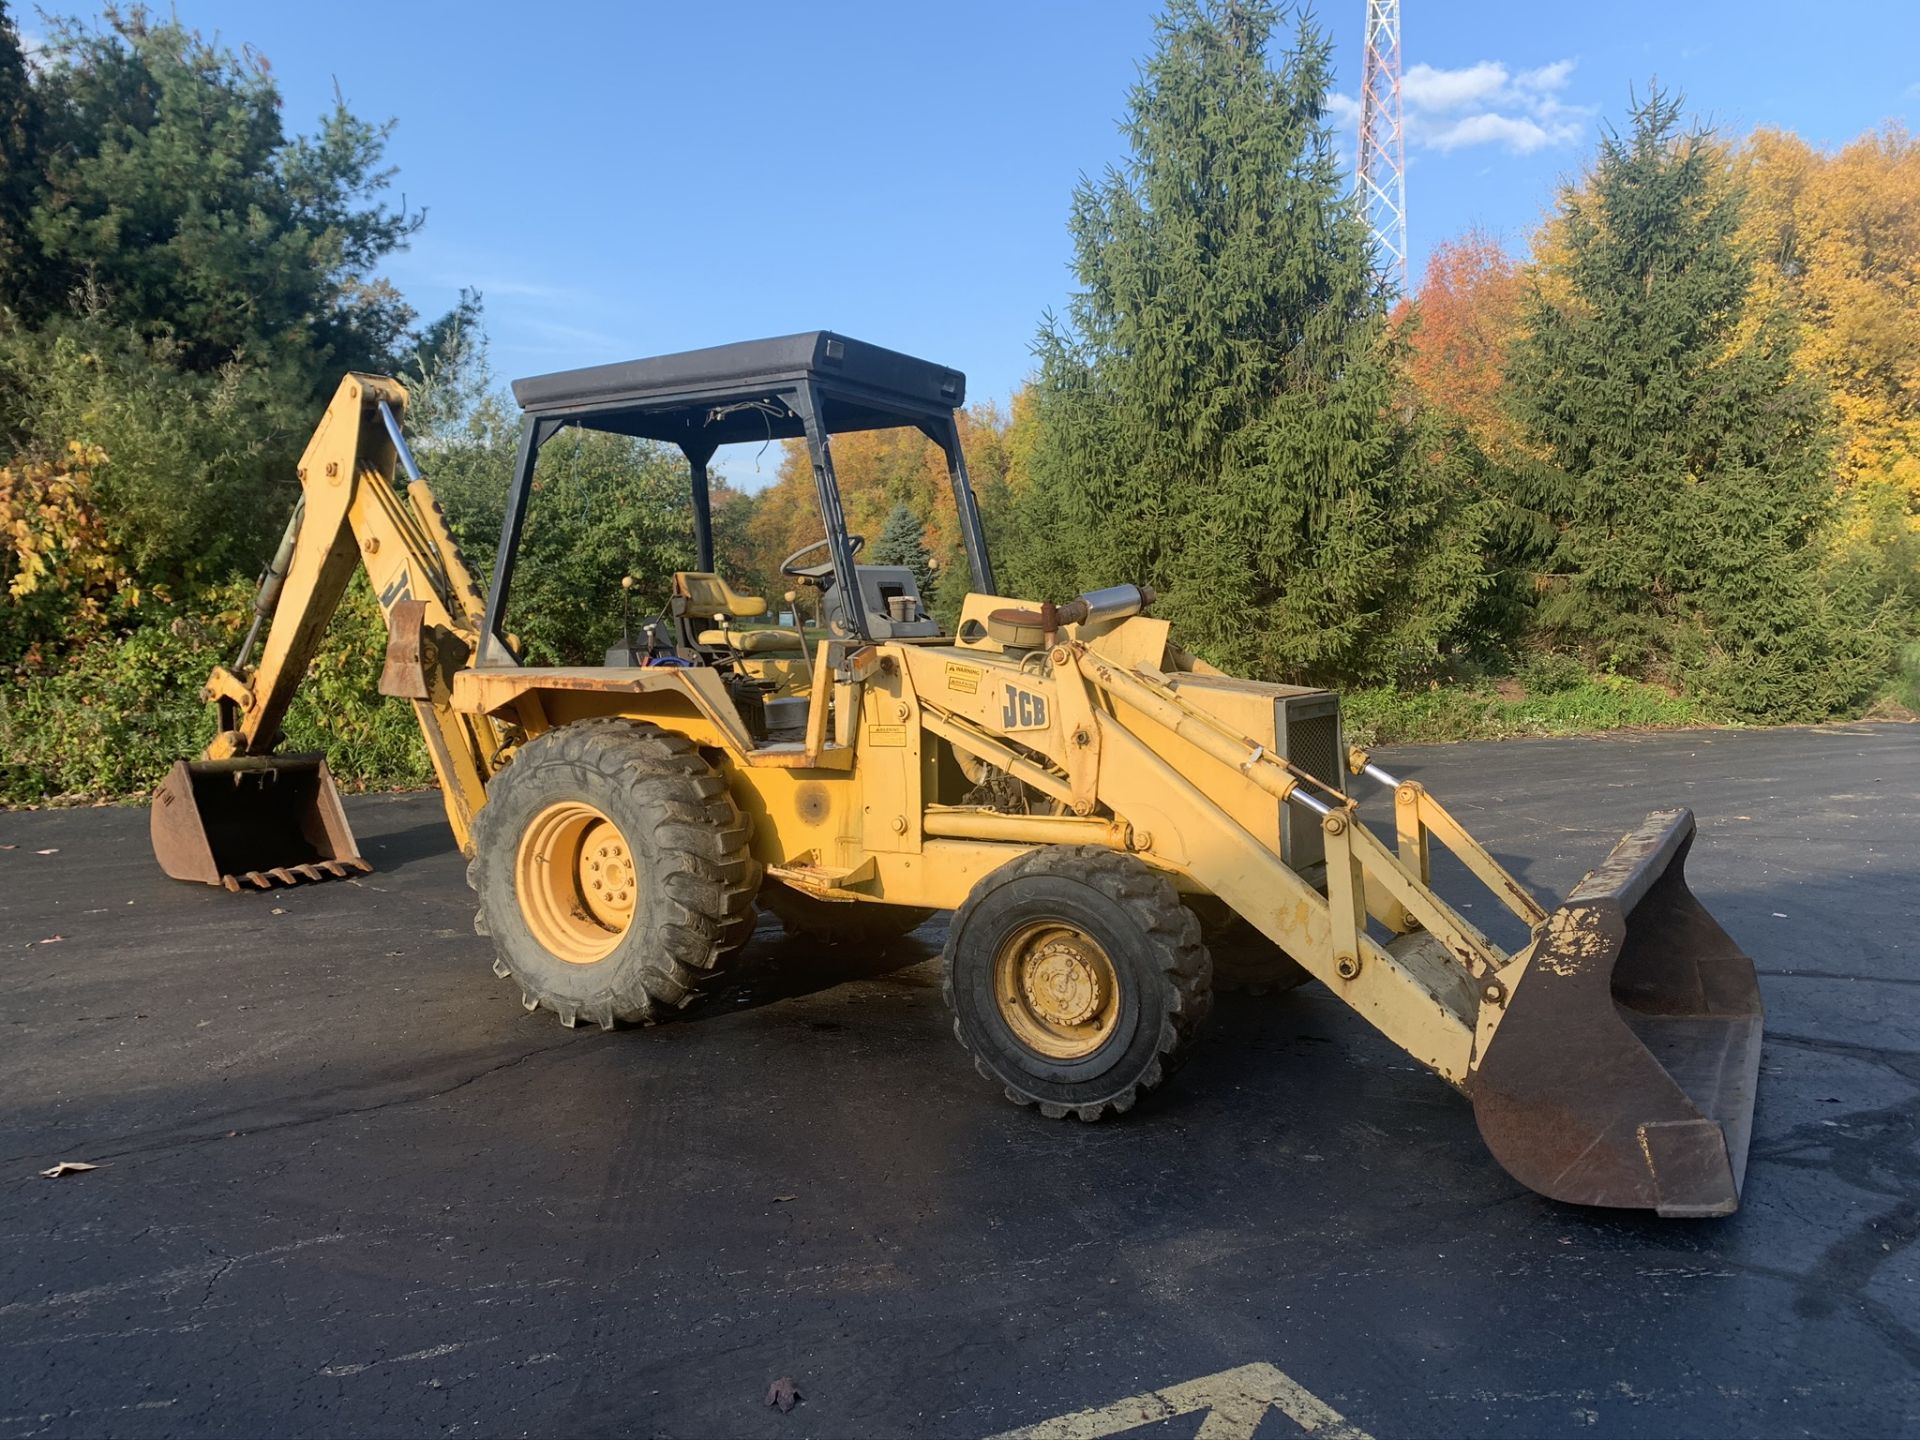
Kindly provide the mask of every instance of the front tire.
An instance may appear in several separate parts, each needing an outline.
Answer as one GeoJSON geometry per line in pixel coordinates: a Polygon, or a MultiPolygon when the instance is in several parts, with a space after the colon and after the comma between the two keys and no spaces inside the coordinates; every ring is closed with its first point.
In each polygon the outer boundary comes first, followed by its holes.
{"type": "Polygon", "coordinates": [[[954,916],[946,949],[945,994],[957,1037],[983,1076],[1000,1084],[1008,1099],[1056,1118],[1071,1114],[1089,1122],[1131,1109],[1140,1095],[1163,1083],[1189,1051],[1211,1006],[1211,964],[1196,919],[1182,904],[1169,878],[1134,857],[1093,846],[1049,846],[1030,851],[983,879],[954,916]]]}
{"type": "Polygon", "coordinates": [[[717,978],[721,962],[750,935],[761,867],[749,855],[749,828],[719,775],[686,738],[637,721],[607,720],[565,725],[526,744],[493,782],[474,823],[475,857],[469,873],[479,899],[478,927],[495,941],[497,973],[520,984],[525,1008],[551,1010],[568,1027],[588,1019],[603,1026],[657,1020],[687,1006],[717,978]]]}

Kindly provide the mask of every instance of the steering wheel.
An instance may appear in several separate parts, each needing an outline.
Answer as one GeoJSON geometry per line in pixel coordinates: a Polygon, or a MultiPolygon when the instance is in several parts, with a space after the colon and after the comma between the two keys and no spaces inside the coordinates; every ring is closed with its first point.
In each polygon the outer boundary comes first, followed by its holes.
{"type": "MultiPolygon", "coordinates": [[[[816,582],[833,574],[835,567],[830,559],[822,564],[803,566],[796,564],[804,557],[829,546],[830,542],[826,537],[790,553],[780,564],[780,573],[790,578],[810,580],[816,582]]],[[[847,538],[851,555],[858,556],[866,542],[864,535],[849,534],[847,538]]]]}

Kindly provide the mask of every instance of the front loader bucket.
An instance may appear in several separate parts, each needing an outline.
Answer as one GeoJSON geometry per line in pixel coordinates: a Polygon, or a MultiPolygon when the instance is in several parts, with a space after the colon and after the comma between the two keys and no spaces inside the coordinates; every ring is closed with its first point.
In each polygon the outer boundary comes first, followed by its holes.
{"type": "Polygon", "coordinates": [[[260,888],[367,872],[373,867],[359,855],[338,794],[323,758],[317,755],[252,757],[218,761],[176,762],[151,806],[151,837],[156,858],[169,877],[239,890],[244,882],[260,888]]]}
{"type": "Polygon", "coordinates": [[[1657,813],[1624,838],[1548,919],[1468,1086],[1481,1133],[1498,1160],[1516,1179],[1546,1196],[1571,1203],[1652,1210],[1675,1217],[1726,1215],[1738,1207],[1754,1111],[1763,1015],[1754,966],[1687,888],[1683,865],[1695,832],[1694,815],[1684,809],[1657,813]]]}

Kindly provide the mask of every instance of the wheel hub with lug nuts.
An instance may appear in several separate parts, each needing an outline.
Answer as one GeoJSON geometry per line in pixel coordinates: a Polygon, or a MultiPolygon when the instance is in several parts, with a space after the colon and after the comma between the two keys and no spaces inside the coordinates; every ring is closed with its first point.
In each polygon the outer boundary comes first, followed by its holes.
{"type": "Polygon", "coordinates": [[[995,995],[1003,1021],[1022,1044],[1041,1055],[1058,1060],[1077,1060],[1098,1051],[1117,1031],[1122,1010],[1118,977],[1112,960],[1092,934],[1062,921],[1037,921],[1019,927],[1000,944],[995,959],[995,995]]]}
{"type": "Polygon", "coordinates": [[[1105,988],[1096,961],[1071,938],[1061,937],[1046,942],[1029,955],[1024,964],[1023,986],[1030,1006],[1040,1018],[1054,1025],[1071,1026],[1083,1024],[1098,1012],[1105,999],[1105,988]]]}
{"type": "Polygon", "coordinates": [[[582,838],[580,849],[580,871],[581,893],[585,906],[595,919],[612,928],[622,928],[633,911],[635,876],[633,863],[618,829],[609,822],[601,821],[590,828],[582,838]]]}
{"type": "Polygon", "coordinates": [[[583,801],[563,801],[547,806],[526,826],[515,855],[515,887],[521,914],[534,939],[561,960],[590,965],[611,954],[634,921],[639,879],[631,849],[618,826],[595,806],[583,801]]]}

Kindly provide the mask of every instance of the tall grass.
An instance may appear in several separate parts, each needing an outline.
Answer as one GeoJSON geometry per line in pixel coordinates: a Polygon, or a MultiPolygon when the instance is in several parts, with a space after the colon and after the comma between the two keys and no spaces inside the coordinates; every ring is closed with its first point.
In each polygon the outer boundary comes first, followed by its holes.
{"type": "Polygon", "coordinates": [[[1442,688],[1403,691],[1387,685],[1348,691],[1342,701],[1347,732],[1352,741],[1363,745],[1577,734],[1629,728],[1681,728],[1714,723],[1698,702],[1673,695],[1658,687],[1621,677],[1582,675],[1579,679],[1537,691],[1530,689],[1510,695],[1486,688],[1442,688]]]}

